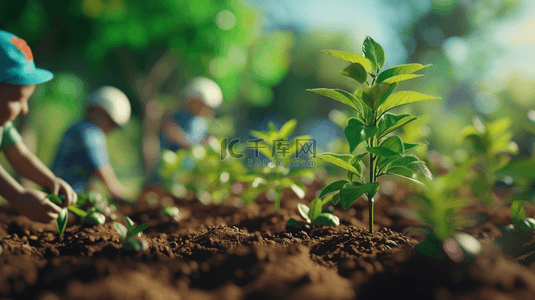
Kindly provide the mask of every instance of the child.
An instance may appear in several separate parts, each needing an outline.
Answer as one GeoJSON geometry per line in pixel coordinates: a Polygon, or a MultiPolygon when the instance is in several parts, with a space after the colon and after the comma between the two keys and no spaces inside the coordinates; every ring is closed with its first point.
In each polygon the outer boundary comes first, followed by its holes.
{"type": "Polygon", "coordinates": [[[131,109],[127,96],[117,88],[109,86],[102,86],[89,96],[86,117],[69,128],[62,139],[52,167],[54,174],[63,178],[79,193],[85,191],[89,180],[94,175],[101,179],[115,201],[124,199],[126,193],[124,188],[118,180],[109,162],[105,139],[105,135],[109,133],[114,129],[127,123],[130,117],[131,109]]]}
{"type": "MultiPolygon", "coordinates": [[[[77,195],[67,183],[53,174],[24,144],[21,137],[11,122],[19,115],[26,115],[28,111],[28,100],[35,90],[35,85],[46,82],[53,78],[53,74],[47,70],[36,68],[31,50],[24,40],[8,32],[0,30],[0,149],[18,174],[33,181],[57,195],[61,194],[65,196],[64,207],[73,204],[77,201],[77,195]]],[[[48,223],[56,219],[61,209],[46,198],[47,194],[41,191],[24,188],[0,165],[0,194],[10,203],[13,208],[33,221],[48,223]]]]}
{"type": "MultiPolygon", "coordinates": [[[[187,101],[187,108],[184,110],[176,110],[165,117],[162,123],[162,131],[160,134],[160,149],[167,149],[175,152],[182,148],[188,148],[197,144],[201,144],[205,141],[208,134],[208,122],[215,117],[215,109],[221,104],[223,99],[222,92],[217,83],[207,78],[201,77],[197,77],[188,83],[182,92],[182,98],[187,101]]],[[[148,186],[153,187],[161,185],[161,179],[158,173],[159,164],[149,178],[148,186]]]]}

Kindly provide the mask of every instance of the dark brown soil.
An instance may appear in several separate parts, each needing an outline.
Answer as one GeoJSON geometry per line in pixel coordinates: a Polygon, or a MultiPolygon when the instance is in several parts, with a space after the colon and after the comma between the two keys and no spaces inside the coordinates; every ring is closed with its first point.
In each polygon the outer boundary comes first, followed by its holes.
{"type": "MultiPolygon", "coordinates": [[[[18,215],[7,206],[0,207],[0,239],[3,252],[0,256],[0,299],[290,299],[535,299],[535,274],[530,268],[503,254],[494,241],[501,236],[500,226],[510,223],[508,207],[491,210],[481,207],[467,207],[462,212],[480,221],[465,230],[482,242],[484,251],[473,262],[458,264],[451,261],[435,261],[416,255],[413,248],[423,236],[417,229],[421,224],[411,217],[411,207],[404,202],[401,190],[393,196],[381,196],[376,203],[376,231],[372,234],[366,229],[368,221],[367,203],[361,199],[346,211],[335,209],[334,213],[340,217],[341,225],[337,227],[316,226],[305,228],[298,227],[286,228],[286,221],[291,217],[301,220],[297,213],[298,200],[291,191],[285,191],[280,212],[274,212],[273,204],[261,197],[257,203],[243,207],[205,205],[193,198],[175,199],[160,191],[145,190],[135,207],[123,206],[120,211],[137,222],[147,222],[149,226],[142,235],[149,245],[147,252],[132,252],[120,248],[120,237],[110,222],[103,225],[82,225],[73,219],[62,239],[58,238],[55,224],[42,225],[30,222],[26,217],[18,215]],[[146,198],[158,196],[160,203],[174,203],[182,213],[179,221],[160,216],[161,204],[150,206],[146,198]]],[[[316,188],[311,186],[303,203],[309,203],[316,188]]],[[[535,211],[529,208],[528,215],[535,216],[535,211]]]]}

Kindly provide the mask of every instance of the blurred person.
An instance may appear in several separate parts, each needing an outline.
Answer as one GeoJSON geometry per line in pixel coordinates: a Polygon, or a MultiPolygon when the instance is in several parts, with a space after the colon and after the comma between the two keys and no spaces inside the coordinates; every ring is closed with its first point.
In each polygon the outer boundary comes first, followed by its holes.
{"type": "Polygon", "coordinates": [[[88,97],[85,117],[70,127],[63,136],[58,149],[51,170],[57,175],[65,179],[78,194],[87,190],[89,180],[95,175],[102,181],[114,200],[123,200],[127,194],[126,190],[118,180],[115,173],[110,164],[106,143],[105,136],[118,127],[122,127],[129,121],[131,114],[131,107],[127,96],[119,89],[109,86],[102,86],[96,90],[88,97]]]}
{"type": "MultiPolygon", "coordinates": [[[[49,190],[56,195],[61,194],[66,198],[62,206],[66,206],[76,203],[77,195],[68,183],[57,177],[25,146],[20,135],[12,123],[19,115],[25,115],[29,112],[28,101],[35,89],[36,85],[49,81],[53,78],[53,74],[47,70],[36,68],[31,50],[24,40],[8,32],[0,30],[0,151],[3,151],[8,161],[18,174],[49,190]]],[[[46,198],[47,194],[39,190],[23,187],[0,165],[0,194],[10,203],[13,208],[33,221],[48,223],[56,219],[62,209],[46,198]]]]}
{"type": "MultiPolygon", "coordinates": [[[[188,82],[181,92],[181,97],[186,103],[185,109],[177,109],[169,113],[164,117],[160,134],[160,153],[165,149],[175,152],[184,148],[189,148],[198,144],[202,144],[207,140],[209,121],[215,117],[215,109],[221,105],[223,98],[221,89],[217,83],[210,79],[203,77],[197,77],[188,82]]],[[[146,187],[161,187],[162,181],[159,173],[160,163],[159,161],[146,183],[146,187]]]]}

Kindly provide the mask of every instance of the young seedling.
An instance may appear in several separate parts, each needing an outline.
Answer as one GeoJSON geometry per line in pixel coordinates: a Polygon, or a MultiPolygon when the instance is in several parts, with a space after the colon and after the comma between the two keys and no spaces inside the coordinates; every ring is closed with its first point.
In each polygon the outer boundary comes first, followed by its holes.
{"type": "Polygon", "coordinates": [[[146,251],[148,248],[148,244],[145,240],[141,238],[141,233],[144,229],[148,228],[148,224],[146,222],[136,225],[129,217],[125,216],[125,222],[127,226],[117,222],[114,222],[114,227],[120,235],[122,239],[122,248],[127,250],[138,251],[146,251]]]}
{"type": "Polygon", "coordinates": [[[160,212],[161,216],[167,216],[172,218],[176,221],[179,221],[180,219],[180,213],[178,208],[174,206],[170,206],[166,207],[160,212]]]}
{"type": "MultiPolygon", "coordinates": [[[[267,157],[269,161],[259,174],[242,176],[238,179],[250,183],[252,189],[248,195],[254,199],[260,192],[265,191],[269,199],[274,201],[275,211],[280,210],[281,193],[283,188],[291,188],[294,193],[301,199],[305,197],[304,185],[300,179],[302,177],[313,177],[314,173],[309,168],[303,167],[291,168],[297,161],[294,157],[298,150],[299,142],[310,140],[310,136],[306,135],[296,137],[292,139],[289,138],[297,124],[296,120],[290,120],[283,125],[280,130],[270,121],[268,125],[270,129],[266,132],[252,130],[250,134],[259,139],[252,142],[258,143],[256,149],[267,157]]],[[[254,153],[256,158],[258,153],[254,153]]]]}
{"type": "MultiPolygon", "coordinates": [[[[306,223],[298,221],[293,218],[289,219],[286,226],[304,226],[308,223],[314,225],[340,225],[339,218],[333,214],[329,212],[323,212],[322,207],[324,204],[321,199],[315,197],[312,201],[309,207],[301,203],[298,204],[298,210],[301,215],[306,221],[306,223]]],[[[326,200],[325,204],[328,202],[326,200]]]]}
{"type": "Polygon", "coordinates": [[[232,183],[238,181],[238,177],[247,173],[247,169],[243,164],[243,160],[232,157],[222,157],[222,151],[226,151],[226,147],[215,138],[209,138],[206,144],[202,145],[197,145],[187,149],[181,149],[176,152],[167,150],[162,153],[162,166],[160,170],[160,174],[163,179],[164,186],[176,197],[184,197],[188,190],[193,191],[197,197],[203,202],[211,202],[222,203],[227,200],[230,194],[232,183]]]}
{"type": "Polygon", "coordinates": [[[431,65],[411,64],[399,65],[380,72],[385,60],[383,48],[370,37],[366,37],[363,44],[363,55],[338,51],[327,51],[327,53],[351,63],[340,73],[357,81],[361,86],[353,93],[338,89],[310,89],[309,91],[328,97],[348,105],[356,112],[356,116],[348,119],[344,132],[349,144],[349,154],[322,153],[319,158],[343,168],[347,171],[347,180],[341,180],[335,181],[326,186],[320,194],[320,198],[330,193],[336,192],[340,197],[333,197],[331,201],[335,204],[339,201],[344,209],[348,208],[363,195],[366,195],[369,203],[369,230],[373,233],[373,222],[374,196],[379,189],[378,177],[386,175],[395,175],[418,182],[413,176],[417,170],[427,170],[424,163],[414,156],[405,154],[411,149],[420,144],[404,143],[399,136],[389,134],[417,118],[408,114],[396,115],[388,112],[400,105],[439,98],[411,91],[394,92],[399,82],[419,77],[424,75],[412,73],[426,68],[431,65]],[[368,155],[368,180],[366,180],[361,161],[368,155]],[[366,151],[355,155],[352,154],[362,142],[366,142],[366,151]]]}
{"type": "MultiPolygon", "coordinates": [[[[105,223],[106,217],[101,213],[92,207],[87,210],[87,212],[77,207],[85,204],[84,198],[87,196],[83,195],[79,195],[79,199],[75,204],[62,209],[56,221],[59,236],[62,237],[67,224],[68,218],[68,212],[70,211],[84,222],[87,223],[96,225],[105,223]],[[81,196],[82,200],[80,200],[81,196]]],[[[46,197],[54,203],[61,206],[62,202],[61,198],[54,194],[50,194],[46,197]]]]}
{"type": "Polygon", "coordinates": [[[473,146],[473,152],[471,156],[479,158],[474,167],[478,170],[476,178],[472,182],[471,186],[473,194],[480,198],[484,204],[491,208],[493,207],[493,194],[492,189],[497,181],[496,172],[504,167],[510,162],[510,155],[518,153],[518,147],[515,143],[511,141],[512,133],[508,130],[512,122],[508,118],[504,118],[485,124],[478,117],[473,117],[473,125],[469,125],[464,128],[461,135],[461,139],[470,141],[473,146]]]}
{"type": "Polygon", "coordinates": [[[469,261],[471,259],[481,251],[481,245],[476,239],[467,234],[455,231],[463,225],[463,220],[459,217],[458,212],[459,208],[463,206],[463,199],[455,199],[455,191],[464,183],[468,169],[473,160],[469,160],[455,170],[441,177],[436,178],[435,181],[428,181],[426,192],[417,199],[421,207],[417,212],[421,220],[431,226],[432,230],[426,234],[426,239],[415,247],[415,251],[420,254],[433,259],[444,259],[446,255],[455,262],[469,261]]]}

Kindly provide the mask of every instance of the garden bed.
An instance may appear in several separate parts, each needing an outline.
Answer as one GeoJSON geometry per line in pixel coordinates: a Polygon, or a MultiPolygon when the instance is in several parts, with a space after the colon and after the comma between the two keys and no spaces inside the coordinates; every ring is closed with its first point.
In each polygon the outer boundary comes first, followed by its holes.
{"type": "MultiPolygon", "coordinates": [[[[384,299],[397,297],[415,299],[528,299],[535,294],[535,273],[527,267],[504,255],[493,241],[501,235],[499,227],[512,222],[507,206],[491,211],[483,207],[464,207],[463,212],[481,221],[464,230],[482,242],[484,252],[472,262],[458,264],[447,260],[438,262],[416,255],[413,248],[423,236],[416,229],[420,224],[407,213],[411,211],[400,192],[390,196],[380,195],[375,206],[375,221],[377,230],[371,235],[367,229],[367,203],[361,199],[346,211],[337,208],[333,211],[341,220],[340,226],[285,227],[291,217],[298,219],[297,203],[309,203],[318,187],[311,185],[304,200],[298,199],[289,189],[284,191],[280,211],[274,212],[273,204],[261,195],[256,203],[244,207],[205,205],[194,198],[177,199],[160,192],[145,190],[135,207],[121,206],[121,213],[130,216],[134,222],[147,222],[150,227],[142,233],[150,248],[143,253],[121,249],[120,236],[111,222],[101,225],[81,225],[74,219],[68,226],[63,237],[59,238],[54,224],[40,225],[17,214],[7,206],[0,207],[0,237],[4,253],[0,256],[0,299],[314,299],[384,299]],[[160,216],[161,203],[177,205],[181,214],[180,221],[160,216]],[[156,194],[160,204],[149,204],[156,194]]],[[[535,216],[535,211],[528,208],[528,215],[535,216]]]]}

